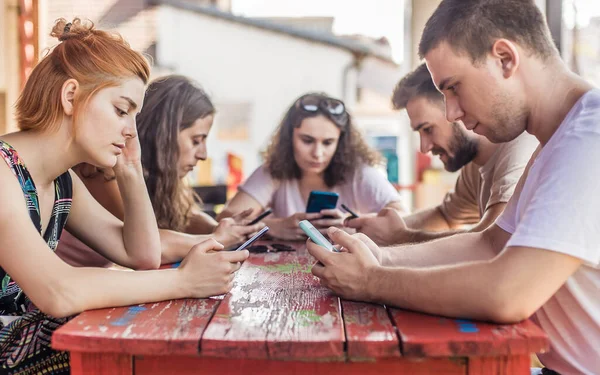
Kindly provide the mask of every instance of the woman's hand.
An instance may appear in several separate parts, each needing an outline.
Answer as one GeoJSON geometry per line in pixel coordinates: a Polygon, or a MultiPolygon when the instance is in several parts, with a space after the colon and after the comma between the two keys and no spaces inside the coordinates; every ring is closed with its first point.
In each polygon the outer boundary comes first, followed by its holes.
{"type": "Polygon", "coordinates": [[[299,221],[306,220],[312,221],[322,217],[322,213],[297,213],[286,218],[273,218],[264,220],[269,227],[269,235],[274,238],[282,240],[290,240],[292,241],[305,240],[306,236],[299,226],[299,221]]]}
{"type": "Polygon", "coordinates": [[[214,238],[220,243],[227,247],[243,242],[252,235],[262,229],[266,225],[262,222],[252,225],[247,225],[248,221],[245,219],[246,215],[242,217],[238,214],[230,218],[226,218],[221,220],[213,233],[214,238]]]}
{"type": "Polygon", "coordinates": [[[327,229],[331,227],[342,228],[344,227],[344,222],[349,215],[342,212],[338,209],[326,209],[320,211],[321,217],[320,219],[312,221],[311,222],[322,234],[327,235],[327,229]]]}
{"type": "Polygon", "coordinates": [[[183,260],[178,270],[181,274],[183,279],[182,286],[184,288],[185,294],[191,298],[203,298],[215,295],[223,294],[229,292],[233,286],[235,272],[241,267],[241,263],[247,259],[249,255],[248,250],[236,251],[221,251],[224,247],[213,239],[209,239],[192,247],[187,255],[183,260]]]}
{"type": "Polygon", "coordinates": [[[141,148],[139,139],[137,135],[133,137],[126,140],[125,146],[122,150],[122,154],[117,157],[117,162],[113,168],[114,172],[118,174],[124,171],[128,168],[134,167],[135,168],[141,168],[141,148]]]}

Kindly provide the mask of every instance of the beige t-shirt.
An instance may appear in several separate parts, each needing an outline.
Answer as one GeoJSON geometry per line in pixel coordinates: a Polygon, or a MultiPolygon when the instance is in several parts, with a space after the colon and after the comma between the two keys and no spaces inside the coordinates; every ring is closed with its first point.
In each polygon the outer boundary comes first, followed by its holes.
{"type": "Polygon", "coordinates": [[[448,222],[453,225],[475,224],[479,222],[488,208],[498,203],[507,203],[514,192],[515,187],[529,160],[539,143],[535,137],[527,133],[524,133],[512,141],[501,144],[486,164],[481,167],[472,162],[462,168],[454,189],[446,195],[442,203],[439,207],[448,222]]]}

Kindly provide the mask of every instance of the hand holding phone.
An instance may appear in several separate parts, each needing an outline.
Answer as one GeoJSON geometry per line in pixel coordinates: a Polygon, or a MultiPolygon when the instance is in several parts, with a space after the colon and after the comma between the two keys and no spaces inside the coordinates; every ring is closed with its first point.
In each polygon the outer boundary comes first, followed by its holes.
{"type": "Polygon", "coordinates": [[[268,209],[262,213],[257,217],[251,221],[248,225],[254,225],[256,224],[272,213],[272,209],[268,209]]]}
{"type": "Polygon", "coordinates": [[[227,250],[232,251],[240,251],[245,249],[260,238],[262,236],[269,230],[269,226],[266,226],[258,232],[253,236],[242,244],[235,248],[235,244],[232,248],[228,248],[227,250]]]}
{"type": "Polygon", "coordinates": [[[338,252],[338,250],[322,235],[320,231],[313,226],[308,220],[304,220],[299,223],[300,227],[307,236],[315,243],[333,252],[338,252]]]}

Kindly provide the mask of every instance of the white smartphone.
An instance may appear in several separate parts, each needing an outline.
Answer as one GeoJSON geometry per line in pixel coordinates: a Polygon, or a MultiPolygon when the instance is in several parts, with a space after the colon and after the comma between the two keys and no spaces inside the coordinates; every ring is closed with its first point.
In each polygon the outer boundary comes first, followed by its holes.
{"type": "Polygon", "coordinates": [[[300,227],[309,238],[315,243],[333,252],[338,252],[338,250],[322,235],[320,231],[313,226],[308,220],[304,220],[299,223],[300,227]]]}

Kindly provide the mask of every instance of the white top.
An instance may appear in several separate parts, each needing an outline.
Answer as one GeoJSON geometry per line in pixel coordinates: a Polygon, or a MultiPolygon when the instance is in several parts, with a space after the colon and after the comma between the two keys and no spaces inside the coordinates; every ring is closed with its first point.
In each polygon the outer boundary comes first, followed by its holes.
{"type": "MultiPolygon", "coordinates": [[[[576,103],[549,141],[541,150],[531,165],[524,183],[518,185],[504,212],[496,222],[501,228],[512,234],[506,246],[521,246],[539,248],[566,254],[580,259],[585,262],[546,303],[535,313],[534,318],[549,337],[551,344],[551,351],[538,356],[545,366],[562,374],[598,374],[600,370],[600,183],[595,165],[600,159],[600,90],[595,89],[588,92],[576,103]]],[[[543,279],[553,277],[542,269],[531,269],[543,279]]]]}
{"type": "MultiPolygon", "coordinates": [[[[377,212],[392,202],[401,200],[399,194],[387,179],[384,173],[371,166],[363,165],[343,184],[335,186],[330,190],[339,194],[338,206],[343,203],[357,213],[370,213],[377,212]]],[[[300,212],[305,212],[307,203],[301,195],[297,179],[285,180],[274,180],[270,175],[267,169],[264,165],[254,171],[239,189],[251,196],[264,207],[271,207],[274,217],[284,218],[300,212]]]]}

